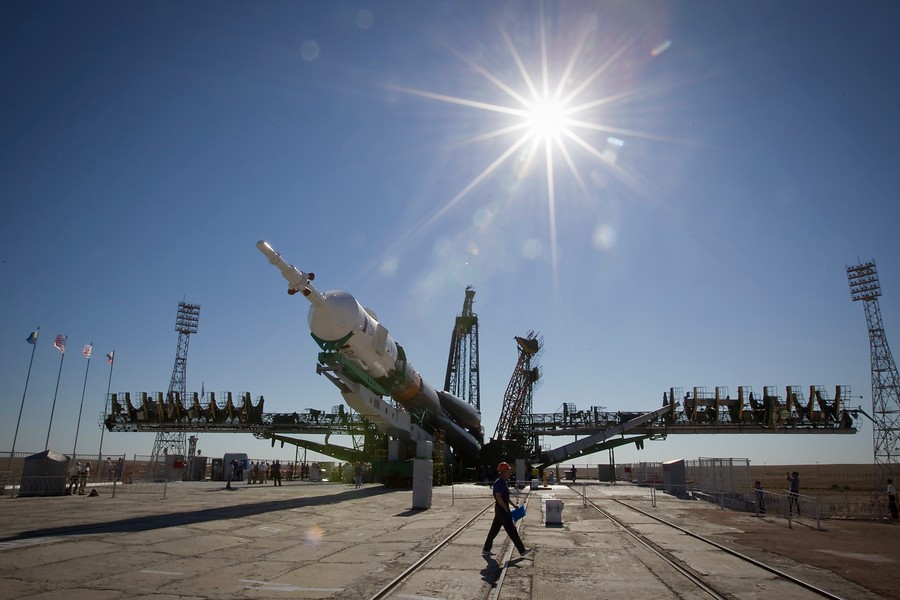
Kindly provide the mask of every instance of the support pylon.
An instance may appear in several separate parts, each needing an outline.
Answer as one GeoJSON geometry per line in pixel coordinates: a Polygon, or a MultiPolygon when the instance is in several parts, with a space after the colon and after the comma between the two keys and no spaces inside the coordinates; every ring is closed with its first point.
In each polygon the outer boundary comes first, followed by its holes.
{"type": "Polygon", "coordinates": [[[900,376],[890,350],[882,321],[878,300],[881,292],[875,261],[846,268],[853,301],[863,301],[869,334],[874,431],[874,462],[883,483],[900,475],[900,376]]]}
{"type": "MultiPolygon", "coordinates": [[[[199,317],[200,305],[191,304],[181,301],[179,305],[176,321],[176,330],[179,334],[175,362],[168,392],[167,399],[175,397],[176,402],[183,402],[186,397],[186,366],[190,339],[190,335],[197,332],[199,317]]],[[[187,446],[185,431],[179,432],[161,432],[157,433],[152,452],[150,464],[151,480],[163,475],[163,467],[167,455],[180,456],[184,459],[187,446]]]]}

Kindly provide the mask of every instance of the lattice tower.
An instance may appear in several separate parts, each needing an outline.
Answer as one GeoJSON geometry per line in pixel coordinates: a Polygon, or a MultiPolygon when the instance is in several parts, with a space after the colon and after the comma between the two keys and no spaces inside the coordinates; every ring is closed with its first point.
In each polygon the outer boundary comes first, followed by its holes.
{"type": "Polygon", "coordinates": [[[882,321],[878,299],[881,293],[875,262],[873,261],[846,268],[853,301],[863,301],[869,335],[874,431],[874,461],[882,480],[900,475],[900,410],[900,376],[890,350],[882,321]]]}
{"type": "MultiPolygon", "coordinates": [[[[191,304],[181,301],[179,305],[176,321],[176,330],[179,334],[178,338],[175,362],[168,391],[170,395],[175,393],[182,402],[186,399],[186,367],[189,347],[190,335],[197,332],[199,320],[200,305],[191,304]]],[[[160,462],[164,463],[166,454],[180,455],[184,458],[187,445],[186,438],[186,432],[159,432],[156,437],[151,457],[151,475],[155,478],[160,462]]]]}
{"type": "Polygon", "coordinates": [[[452,334],[444,387],[445,390],[466,401],[480,412],[480,385],[478,327],[478,318],[473,309],[475,291],[469,285],[465,291],[465,297],[462,313],[456,318],[452,334]]]}
{"type": "Polygon", "coordinates": [[[504,403],[493,439],[500,441],[512,441],[520,444],[522,451],[526,449],[522,432],[532,427],[530,421],[533,411],[533,394],[540,377],[538,359],[543,347],[543,339],[539,337],[531,330],[526,337],[515,337],[520,355],[504,396],[504,403]]]}

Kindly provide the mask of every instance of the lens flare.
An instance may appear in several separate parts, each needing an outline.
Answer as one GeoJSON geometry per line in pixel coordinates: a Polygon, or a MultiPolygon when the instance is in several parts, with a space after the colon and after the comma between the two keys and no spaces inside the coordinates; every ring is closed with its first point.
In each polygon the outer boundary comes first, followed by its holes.
{"type": "MultiPolygon", "coordinates": [[[[458,92],[451,94],[394,84],[386,85],[391,91],[458,107],[472,116],[496,115],[496,120],[480,119],[469,122],[487,124],[456,143],[461,146],[481,145],[487,154],[468,153],[466,157],[485,161],[480,165],[475,161],[474,175],[421,223],[409,228],[391,245],[393,250],[425,237],[438,222],[495,174],[498,178],[496,190],[504,190],[504,182],[510,182],[510,196],[525,188],[529,192],[518,196],[523,199],[535,198],[534,188],[522,184],[532,177],[539,178],[545,187],[538,196],[545,198],[549,238],[547,249],[555,291],[559,292],[557,210],[559,201],[568,201],[572,194],[558,197],[558,185],[573,184],[587,202],[597,202],[597,190],[605,190],[615,181],[644,194],[651,186],[622,160],[629,139],[672,140],[634,128],[629,124],[641,122],[636,107],[656,90],[635,84],[636,60],[650,60],[668,50],[670,41],[646,48],[638,26],[633,37],[602,15],[584,15],[577,23],[546,14],[543,2],[534,22],[512,21],[508,29],[501,26],[496,45],[479,45],[476,53],[464,41],[448,48],[481,82],[457,85],[454,89],[473,90],[469,95],[458,92]]],[[[610,229],[603,229],[592,240],[594,248],[609,249],[615,238],[610,229]]],[[[538,244],[528,244],[520,256],[532,258],[545,254],[538,244]]],[[[484,215],[476,213],[475,222],[485,223],[484,215]]]]}

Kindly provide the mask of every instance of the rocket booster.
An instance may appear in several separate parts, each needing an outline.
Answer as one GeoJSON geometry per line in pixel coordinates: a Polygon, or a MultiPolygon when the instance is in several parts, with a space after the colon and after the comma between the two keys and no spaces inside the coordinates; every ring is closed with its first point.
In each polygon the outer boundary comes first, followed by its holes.
{"type": "Polygon", "coordinates": [[[444,431],[451,446],[472,456],[476,455],[480,449],[480,442],[466,429],[477,430],[480,426],[481,414],[466,402],[445,391],[437,391],[406,361],[404,352],[372,312],[362,307],[351,294],[343,291],[320,292],[313,285],[314,274],[304,272],[289,264],[266,241],[259,241],[256,246],[282,274],[287,281],[289,294],[302,293],[311,303],[308,315],[308,323],[312,336],[321,347],[334,349],[380,384],[384,383],[392,398],[410,412],[425,411],[433,424],[444,431]]]}

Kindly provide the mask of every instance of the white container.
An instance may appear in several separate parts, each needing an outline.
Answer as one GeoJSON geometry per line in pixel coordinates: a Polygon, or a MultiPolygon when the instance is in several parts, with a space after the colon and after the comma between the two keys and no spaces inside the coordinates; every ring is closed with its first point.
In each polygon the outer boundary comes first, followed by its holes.
{"type": "Polygon", "coordinates": [[[432,505],[433,467],[433,461],[428,459],[415,459],[413,462],[413,476],[412,509],[429,509],[432,505]]]}
{"type": "Polygon", "coordinates": [[[549,498],[542,501],[543,520],[545,525],[562,525],[562,513],[564,506],[563,500],[549,498]]]}

